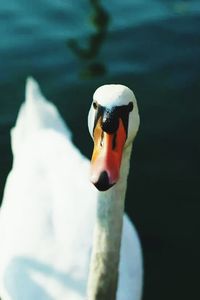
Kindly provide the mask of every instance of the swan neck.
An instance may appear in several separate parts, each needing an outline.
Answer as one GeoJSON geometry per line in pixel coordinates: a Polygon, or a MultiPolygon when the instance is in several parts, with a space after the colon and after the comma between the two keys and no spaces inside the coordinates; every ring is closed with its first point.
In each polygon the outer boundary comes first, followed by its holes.
{"type": "Polygon", "coordinates": [[[88,288],[88,300],[116,300],[116,295],[118,280],[118,271],[120,251],[123,218],[125,197],[127,182],[127,177],[129,172],[129,168],[131,151],[131,146],[124,149],[124,150],[120,172],[120,178],[117,184],[109,190],[105,192],[99,192],[98,195],[97,214],[93,240],[93,246],[89,273],[88,288]]]}

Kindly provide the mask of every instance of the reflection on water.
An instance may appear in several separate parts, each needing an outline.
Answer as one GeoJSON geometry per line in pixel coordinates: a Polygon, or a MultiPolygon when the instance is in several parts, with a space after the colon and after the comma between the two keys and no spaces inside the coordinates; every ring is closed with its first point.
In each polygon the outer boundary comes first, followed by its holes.
{"type": "Polygon", "coordinates": [[[92,12],[90,16],[90,23],[93,29],[93,31],[87,39],[86,45],[80,45],[85,43],[85,41],[79,40],[73,39],[75,38],[68,39],[67,44],[73,53],[82,61],[84,61],[83,67],[80,73],[81,78],[90,78],[106,74],[106,66],[101,60],[100,62],[99,53],[105,39],[107,32],[110,18],[108,13],[102,5],[100,0],[89,0],[91,6],[92,12]]]}

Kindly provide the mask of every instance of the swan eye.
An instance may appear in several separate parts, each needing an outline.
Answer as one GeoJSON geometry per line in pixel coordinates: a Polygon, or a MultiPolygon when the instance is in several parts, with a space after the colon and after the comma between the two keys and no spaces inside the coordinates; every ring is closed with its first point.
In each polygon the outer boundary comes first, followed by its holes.
{"type": "Polygon", "coordinates": [[[129,102],[128,106],[129,110],[130,113],[133,109],[133,105],[134,107],[133,102],[129,102]]]}
{"type": "Polygon", "coordinates": [[[98,105],[96,101],[94,101],[93,103],[93,107],[96,111],[98,105]]]}

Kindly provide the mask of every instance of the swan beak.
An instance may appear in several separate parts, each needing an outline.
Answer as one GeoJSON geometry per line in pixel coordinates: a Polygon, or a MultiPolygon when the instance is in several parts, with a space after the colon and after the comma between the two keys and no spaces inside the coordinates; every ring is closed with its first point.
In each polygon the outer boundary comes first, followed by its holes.
{"type": "Polygon", "coordinates": [[[91,161],[91,182],[95,185],[97,189],[101,191],[105,191],[112,187],[117,182],[119,178],[123,149],[126,139],[126,131],[124,127],[121,119],[119,119],[119,125],[117,130],[113,133],[108,133],[102,130],[101,121],[98,121],[94,130],[94,148],[91,161]]]}

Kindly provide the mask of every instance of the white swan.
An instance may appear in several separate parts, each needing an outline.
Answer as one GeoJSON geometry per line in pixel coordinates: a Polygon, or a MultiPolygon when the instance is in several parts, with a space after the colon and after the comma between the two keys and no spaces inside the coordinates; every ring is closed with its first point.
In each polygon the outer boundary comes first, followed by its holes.
{"type": "Polygon", "coordinates": [[[132,92],[126,87],[119,85],[107,85],[99,88],[94,95],[94,100],[89,113],[88,123],[90,132],[94,140],[95,149],[93,154],[91,171],[87,158],[83,157],[71,141],[71,135],[54,105],[44,99],[37,83],[29,77],[26,87],[26,101],[21,107],[15,127],[11,132],[13,157],[13,166],[7,180],[0,215],[0,297],[4,300],[66,300],[101,299],[108,300],[115,299],[120,243],[122,239],[119,272],[119,280],[116,300],[141,300],[142,282],[142,260],[140,244],[134,228],[126,215],[123,218],[123,229],[121,238],[121,229],[126,186],[132,143],[139,126],[139,118],[136,101],[132,92]],[[89,180],[89,174],[93,183],[102,191],[98,191],[89,180]]]}

